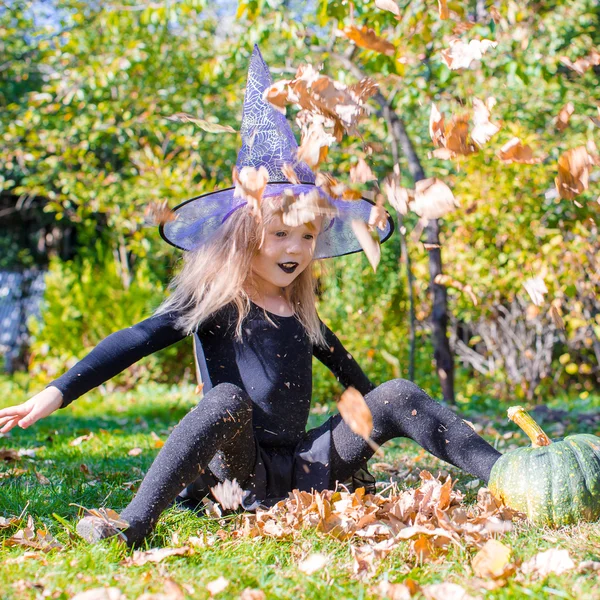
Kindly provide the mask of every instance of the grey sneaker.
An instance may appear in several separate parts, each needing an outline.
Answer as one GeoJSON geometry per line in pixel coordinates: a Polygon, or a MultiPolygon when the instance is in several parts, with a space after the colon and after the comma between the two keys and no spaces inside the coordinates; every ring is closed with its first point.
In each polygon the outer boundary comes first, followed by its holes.
{"type": "Polygon", "coordinates": [[[83,538],[90,543],[96,543],[102,540],[116,536],[126,542],[127,538],[121,530],[100,517],[92,516],[88,516],[81,519],[76,526],[77,533],[83,538]]]}

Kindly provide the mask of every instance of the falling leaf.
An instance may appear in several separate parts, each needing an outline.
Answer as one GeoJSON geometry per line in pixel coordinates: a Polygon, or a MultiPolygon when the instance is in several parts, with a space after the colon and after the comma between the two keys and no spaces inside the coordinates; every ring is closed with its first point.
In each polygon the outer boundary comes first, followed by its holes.
{"type": "Polygon", "coordinates": [[[137,447],[135,447],[128,451],[128,455],[134,457],[139,455],[143,452],[141,448],[137,447]]]}
{"type": "Polygon", "coordinates": [[[510,564],[512,549],[496,540],[492,539],[487,541],[483,547],[475,556],[472,561],[472,566],[475,573],[478,577],[486,578],[490,577],[496,579],[508,576],[514,571],[514,566],[510,564]]]}
{"type": "Polygon", "coordinates": [[[362,198],[362,193],[358,190],[354,189],[339,181],[329,174],[321,171],[318,171],[315,176],[315,185],[320,188],[329,196],[334,199],[341,199],[347,201],[357,200],[362,198]]]}
{"type": "Polygon", "coordinates": [[[234,198],[241,198],[246,201],[251,212],[258,221],[261,217],[261,206],[263,194],[269,179],[269,174],[266,168],[262,166],[258,169],[248,166],[244,166],[239,172],[236,166],[233,170],[233,179],[235,186],[234,198]]]}
{"type": "Polygon", "coordinates": [[[240,600],[266,600],[266,595],[263,591],[259,589],[245,588],[242,592],[240,596],[240,600]]]}
{"type": "Polygon", "coordinates": [[[146,207],[144,214],[144,219],[147,224],[152,225],[162,225],[175,220],[177,216],[168,206],[166,199],[165,201],[152,203],[146,207]]]}
{"type": "Polygon", "coordinates": [[[165,118],[169,120],[177,122],[190,122],[207,132],[212,133],[221,133],[225,132],[232,133],[236,133],[236,130],[229,126],[207,121],[184,112],[179,112],[165,118]]]}
{"type": "Polygon", "coordinates": [[[469,68],[473,61],[482,59],[483,55],[491,48],[495,48],[498,43],[486,39],[481,40],[471,40],[468,44],[460,40],[452,40],[450,43],[450,48],[446,49],[441,52],[443,62],[452,70],[457,70],[463,68],[469,68]]]}
{"type": "Polygon", "coordinates": [[[577,59],[574,63],[565,56],[559,57],[560,62],[562,63],[570,69],[582,75],[592,67],[600,65],[600,52],[594,48],[587,56],[577,59]]]}
{"type": "Polygon", "coordinates": [[[221,576],[206,585],[206,588],[210,594],[212,596],[216,595],[223,591],[228,587],[229,583],[227,579],[221,576]]]}
{"type": "Polygon", "coordinates": [[[435,146],[439,147],[444,145],[445,135],[444,115],[439,111],[435,103],[432,103],[431,108],[429,124],[429,134],[435,146]]]}
{"type": "Polygon", "coordinates": [[[568,126],[570,119],[575,110],[572,102],[568,102],[565,106],[562,107],[557,116],[555,122],[556,128],[560,133],[568,126]]]}
{"type": "Polygon", "coordinates": [[[565,331],[565,325],[561,315],[558,308],[553,302],[550,307],[549,312],[551,318],[555,327],[560,330],[565,331]]]}
{"type": "Polygon", "coordinates": [[[447,3],[447,0],[438,0],[438,7],[439,15],[441,20],[445,20],[449,18],[449,11],[447,3]]]}
{"type": "Polygon", "coordinates": [[[285,163],[281,168],[282,173],[289,182],[293,184],[299,184],[301,183],[295,171],[293,166],[289,163],[285,163]]]}
{"type": "Polygon", "coordinates": [[[113,587],[106,588],[105,586],[101,588],[96,588],[79,593],[72,597],[71,600],[125,600],[126,596],[117,588],[113,587]]]}
{"type": "Polygon", "coordinates": [[[474,109],[472,118],[474,125],[471,135],[472,141],[480,147],[484,146],[492,136],[496,134],[501,129],[499,124],[490,122],[490,108],[493,104],[489,100],[485,103],[474,97],[473,102],[474,109]]]}
{"type": "Polygon", "coordinates": [[[383,190],[389,203],[396,211],[402,215],[406,215],[408,211],[408,206],[410,197],[409,190],[400,186],[397,176],[393,175],[389,175],[383,182],[383,190]]]}
{"type": "Polygon", "coordinates": [[[333,217],[337,215],[337,209],[329,203],[326,197],[321,194],[317,188],[307,193],[301,193],[295,196],[291,191],[286,190],[282,206],[282,219],[285,224],[291,227],[297,227],[303,224],[309,223],[320,217],[333,217]]]}
{"type": "Polygon", "coordinates": [[[354,219],[351,223],[352,229],[374,271],[376,271],[381,257],[381,251],[379,242],[379,238],[375,239],[374,238],[369,230],[367,223],[360,220],[354,219]]]}
{"type": "Polygon", "coordinates": [[[531,298],[533,304],[537,306],[541,306],[544,302],[544,295],[548,293],[548,290],[544,281],[542,277],[535,277],[527,280],[523,282],[523,286],[531,298]]]}
{"type": "Polygon", "coordinates": [[[547,551],[536,554],[534,557],[524,563],[521,567],[522,572],[526,574],[535,574],[542,578],[552,574],[560,575],[575,568],[575,565],[567,550],[561,550],[553,548],[547,551]]]}
{"type": "Polygon", "coordinates": [[[494,22],[497,26],[500,23],[502,18],[500,13],[497,7],[493,6],[489,7],[488,11],[494,22]]]}
{"type": "Polygon", "coordinates": [[[309,126],[306,132],[302,137],[301,143],[297,151],[297,157],[298,161],[305,162],[311,169],[316,170],[322,162],[326,159],[330,145],[337,140],[334,136],[325,131],[322,120],[315,119],[309,126]]]}
{"type": "Polygon", "coordinates": [[[317,553],[315,553],[310,555],[305,559],[298,564],[298,569],[302,572],[308,575],[311,575],[316,572],[319,571],[327,564],[328,560],[327,556],[317,553]]]}
{"type": "Polygon", "coordinates": [[[359,391],[352,387],[348,387],[342,394],[340,399],[336,405],[343,419],[352,431],[364,439],[369,439],[373,428],[373,424],[372,415],[362,395],[359,391]]]}
{"type": "Polygon", "coordinates": [[[150,562],[154,563],[158,563],[171,556],[181,556],[191,554],[191,549],[187,546],[184,546],[176,548],[157,548],[144,551],[134,551],[133,556],[126,558],[123,562],[124,565],[131,566],[142,566],[150,562]]]}
{"type": "Polygon", "coordinates": [[[359,158],[357,163],[350,168],[350,179],[352,183],[356,183],[361,184],[370,181],[375,180],[376,178],[371,169],[363,158],[359,158]]]}
{"type": "Polygon", "coordinates": [[[243,491],[235,478],[231,481],[226,479],[224,482],[220,482],[215,486],[211,488],[211,492],[214,497],[219,503],[223,509],[230,510],[236,510],[241,504],[243,497],[243,491]]]}
{"type": "Polygon", "coordinates": [[[368,223],[368,227],[373,230],[377,227],[379,229],[384,232],[388,224],[388,214],[383,205],[383,196],[378,193],[376,203],[371,209],[368,223]]]}
{"type": "Polygon", "coordinates": [[[501,147],[497,153],[498,158],[508,165],[514,162],[525,164],[535,164],[543,161],[545,157],[534,158],[532,150],[528,145],[523,144],[519,138],[515,137],[501,147]]]}
{"type": "Polygon", "coordinates": [[[414,201],[410,203],[410,209],[424,219],[428,220],[441,218],[454,210],[458,204],[450,188],[443,182],[436,178],[429,178],[416,182],[415,189],[414,201]]]}
{"type": "Polygon", "coordinates": [[[461,35],[466,32],[472,29],[475,25],[475,23],[469,22],[459,22],[453,27],[453,31],[452,31],[454,35],[461,35]]]}
{"type": "Polygon", "coordinates": [[[94,437],[94,433],[92,431],[91,433],[84,435],[78,437],[69,442],[69,445],[74,447],[77,446],[81,445],[82,443],[91,439],[94,437]]]}
{"type": "Polygon", "coordinates": [[[400,16],[400,9],[394,0],[375,0],[375,4],[378,9],[390,12],[396,16],[400,16]]]}
{"type": "Polygon", "coordinates": [[[360,29],[352,25],[350,25],[343,30],[343,35],[355,43],[359,47],[372,50],[389,56],[393,56],[395,52],[395,46],[391,43],[378,36],[373,29],[364,26],[360,29]]]}
{"type": "Polygon", "coordinates": [[[588,189],[589,185],[589,168],[592,161],[585,146],[581,146],[563,153],[558,160],[558,177],[555,178],[555,185],[560,197],[566,199],[573,199],[584,191],[588,189]]]}

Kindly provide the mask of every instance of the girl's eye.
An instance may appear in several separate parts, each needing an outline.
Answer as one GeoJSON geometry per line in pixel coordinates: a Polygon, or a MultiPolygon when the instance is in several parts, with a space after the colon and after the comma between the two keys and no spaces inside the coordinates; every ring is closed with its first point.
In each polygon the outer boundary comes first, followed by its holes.
{"type": "Polygon", "coordinates": [[[274,234],[278,237],[284,237],[288,234],[284,231],[279,231],[274,234]]]}
{"type": "Polygon", "coordinates": [[[305,239],[310,239],[310,240],[314,239],[314,235],[312,234],[307,234],[303,237],[305,237],[305,239]]]}

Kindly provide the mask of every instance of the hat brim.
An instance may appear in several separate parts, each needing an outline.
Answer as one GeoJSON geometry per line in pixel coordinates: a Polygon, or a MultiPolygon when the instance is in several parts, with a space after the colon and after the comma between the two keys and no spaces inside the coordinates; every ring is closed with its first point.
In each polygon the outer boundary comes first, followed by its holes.
{"type": "MultiPolygon", "coordinates": [[[[235,187],[230,187],[201,195],[190,199],[173,208],[176,218],[160,226],[159,231],[162,238],[171,245],[185,251],[193,250],[213,236],[224,222],[233,212],[246,204],[242,199],[234,197],[235,187]]],[[[320,193],[325,196],[338,212],[323,229],[318,237],[314,255],[315,260],[350,254],[363,251],[352,229],[351,222],[357,220],[368,222],[374,203],[366,198],[351,201],[337,200],[326,194],[322,188],[317,187],[320,193]]],[[[281,194],[288,188],[296,195],[314,190],[316,186],[310,183],[291,184],[290,182],[269,182],[262,197],[269,197],[281,194]]],[[[394,224],[389,214],[384,230],[376,229],[381,243],[387,241],[394,231],[394,224]]]]}

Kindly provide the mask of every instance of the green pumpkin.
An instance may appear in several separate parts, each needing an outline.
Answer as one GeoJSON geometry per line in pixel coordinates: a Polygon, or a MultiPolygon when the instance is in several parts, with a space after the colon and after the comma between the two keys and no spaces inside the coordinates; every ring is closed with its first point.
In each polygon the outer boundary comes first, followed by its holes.
{"type": "Polygon", "coordinates": [[[509,418],[519,425],[532,440],[532,445],[504,453],[493,466],[488,486],[492,494],[507,506],[524,513],[536,524],[557,527],[583,521],[595,521],[600,519],[600,437],[588,434],[575,434],[553,443],[532,418],[522,407],[512,407],[509,411],[509,418]]]}

